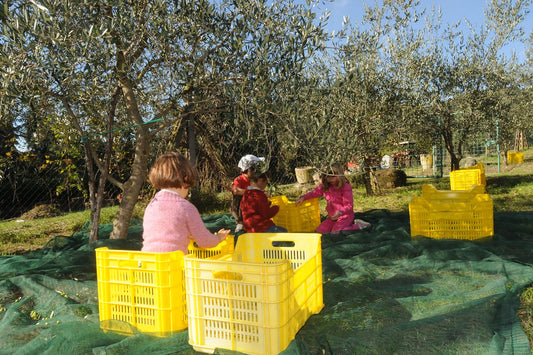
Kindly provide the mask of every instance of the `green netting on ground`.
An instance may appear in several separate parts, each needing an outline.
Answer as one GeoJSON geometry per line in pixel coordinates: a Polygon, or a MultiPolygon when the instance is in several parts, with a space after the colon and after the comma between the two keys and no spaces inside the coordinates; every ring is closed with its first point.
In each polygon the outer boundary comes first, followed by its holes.
{"type": "MultiPolygon", "coordinates": [[[[521,291],[533,282],[533,213],[494,213],[495,235],[491,241],[477,242],[449,240],[411,239],[409,233],[409,218],[407,214],[377,210],[355,215],[372,223],[372,229],[336,235],[327,234],[322,236],[324,295],[325,309],[309,319],[283,354],[531,354],[529,343],[516,315],[521,291]]],[[[130,228],[128,240],[106,240],[113,226],[104,224],[100,229],[102,240],[96,243],[88,244],[89,226],[69,237],[55,237],[42,251],[0,258],[0,354],[195,354],[188,342],[187,330],[164,339],[141,334],[128,337],[102,331],[99,326],[95,257],[94,249],[103,246],[116,249],[138,250],[141,245],[142,224],[135,220],[130,228]]],[[[234,220],[229,214],[206,217],[204,221],[210,230],[215,231],[222,227],[235,228],[234,220]]],[[[233,353],[219,349],[218,353],[233,353]]]]}

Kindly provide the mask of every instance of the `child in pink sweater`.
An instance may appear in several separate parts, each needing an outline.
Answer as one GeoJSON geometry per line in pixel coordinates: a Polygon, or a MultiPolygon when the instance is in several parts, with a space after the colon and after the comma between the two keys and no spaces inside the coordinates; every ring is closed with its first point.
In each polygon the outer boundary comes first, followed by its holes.
{"type": "Polygon", "coordinates": [[[307,199],[323,196],[327,200],[326,210],[329,216],[317,227],[316,232],[321,233],[327,233],[337,231],[363,229],[370,225],[366,222],[360,220],[354,222],[353,199],[353,193],[352,188],[344,174],[342,166],[338,163],[334,163],[326,171],[322,172],[321,180],[321,184],[312,191],[300,197],[296,202],[297,206],[307,199]]]}
{"type": "Polygon", "coordinates": [[[186,199],[189,191],[197,182],[197,173],[189,160],[179,153],[168,153],[159,157],[154,164],[149,174],[149,180],[155,189],[159,190],[146,208],[143,219],[143,246],[142,251],[157,252],[168,252],[180,250],[187,255],[189,242],[192,238],[200,248],[214,247],[226,238],[230,231],[224,228],[213,234],[206,228],[196,207],[186,199]]]}

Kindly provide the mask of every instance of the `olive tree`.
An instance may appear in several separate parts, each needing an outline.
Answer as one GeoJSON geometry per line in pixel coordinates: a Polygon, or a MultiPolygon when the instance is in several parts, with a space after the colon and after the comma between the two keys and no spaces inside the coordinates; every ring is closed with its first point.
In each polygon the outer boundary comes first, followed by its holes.
{"type": "Polygon", "coordinates": [[[502,53],[503,47],[511,42],[520,38],[522,34],[520,25],[529,9],[530,1],[507,1],[490,1],[484,12],[486,17],[485,24],[478,28],[470,26],[468,31],[459,28],[459,24],[450,25],[443,29],[439,13],[434,10],[426,20],[422,44],[405,63],[405,75],[412,96],[411,115],[406,116],[408,124],[432,135],[441,137],[451,158],[452,169],[458,169],[465,143],[481,132],[496,131],[496,120],[494,113],[502,110],[504,104],[500,95],[503,88],[517,85],[512,58],[505,57],[502,53]]]}
{"type": "Polygon", "coordinates": [[[148,169],[152,139],[169,126],[178,138],[185,135],[188,143],[186,148],[192,161],[196,163],[198,141],[220,165],[234,164],[225,159],[226,150],[249,130],[248,136],[263,136],[263,143],[273,136],[265,123],[276,117],[275,90],[298,76],[307,57],[324,42],[322,27],[313,24],[314,15],[309,9],[311,2],[298,6],[291,1],[208,1],[170,0],[97,2],[86,0],[32,0],[7,1],[2,9],[2,65],[3,91],[12,98],[46,98],[62,111],[59,116],[76,131],[84,148],[89,179],[92,228],[90,240],[96,240],[103,185],[107,179],[123,189],[122,198],[111,238],[126,238],[130,218],[148,169]],[[133,136],[133,150],[129,175],[122,180],[109,174],[115,144],[121,144],[125,135],[133,136]],[[264,131],[258,130],[252,120],[262,120],[264,131]],[[253,108],[244,109],[251,101],[253,108]]]}
{"type": "Polygon", "coordinates": [[[385,1],[372,7],[366,6],[362,23],[348,26],[345,30],[346,37],[342,36],[343,43],[337,42],[332,75],[333,79],[330,87],[329,100],[325,107],[328,111],[327,135],[330,154],[336,155],[335,160],[349,160],[360,157],[367,172],[365,180],[368,194],[373,194],[377,186],[372,184],[373,179],[370,167],[370,158],[381,154],[383,147],[402,120],[402,107],[406,102],[406,94],[402,89],[393,58],[394,52],[406,49],[390,42],[395,33],[405,46],[410,43],[408,39],[398,35],[399,30],[403,34],[408,33],[409,26],[420,15],[415,11],[411,1],[385,1]]]}

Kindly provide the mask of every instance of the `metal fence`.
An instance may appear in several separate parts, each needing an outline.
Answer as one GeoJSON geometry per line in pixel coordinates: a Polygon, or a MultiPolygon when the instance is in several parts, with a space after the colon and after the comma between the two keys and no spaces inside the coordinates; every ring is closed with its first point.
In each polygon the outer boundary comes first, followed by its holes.
{"type": "MultiPolygon", "coordinates": [[[[448,152],[441,146],[434,146],[431,154],[422,154],[414,155],[415,159],[411,159],[409,166],[399,168],[405,171],[408,177],[444,177],[449,176],[451,170],[451,158],[448,152]]],[[[495,174],[500,172],[502,163],[499,148],[495,143],[488,144],[476,144],[468,146],[463,150],[463,158],[460,163],[460,167],[469,166],[473,165],[477,163],[482,163],[486,174],[495,174]]]]}
{"type": "MultiPolygon", "coordinates": [[[[85,165],[83,160],[75,162],[70,162],[71,170],[62,166],[55,166],[51,164],[36,165],[30,161],[17,160],[17,165],[5,170],[0,170],[0,220],[21,219],[30,219],[47,216],[53,216],[68,212],[82,211],[90,208],[88,203],[85,165]]],[[[104,199],[106,206],[118,204],[117,196],[121,192],[110,184],[106,188],[104,199]]]]}
{"type": "MultiPolygon", "coordinates": [[[[71,182],[72,177],[64,167],[38,166],[31,168],[21,165],[22,171],[13,173],[9,176],[3,176],[0,170],[0,220],[23,218],[23,214],[40,206],[46,206],[43,213],[50,214],[84,210],[89,208],[86,190],[88,186],[73,186],[71,182]]],[[[405,154],[391,160],[392,167],[403,169],[408,177],[445,177],[450,175],[450,158],[446,150],[436,145],[430,154],[405,154]]],[[[500,159],[498,145],[481,143],[468,146],[463,150],[463,162],[468,160],[484,164],[485,174],[495,174],[500,172],[500,159]]],[[[117,188],[109,184],[106,188],[105,206],[117,205],[120,192],[117,188]]],[[[78,178],[84,174],[83,167],[85,163],[81,160],[78,164],[78,178]]],[[[292,183],[289,181],[277,181],[275,176],[271,176],[271,182],[275,184],[281,184],[292,183]]],[[[295,175],[294,183],[298,182],[295,175]]]]}

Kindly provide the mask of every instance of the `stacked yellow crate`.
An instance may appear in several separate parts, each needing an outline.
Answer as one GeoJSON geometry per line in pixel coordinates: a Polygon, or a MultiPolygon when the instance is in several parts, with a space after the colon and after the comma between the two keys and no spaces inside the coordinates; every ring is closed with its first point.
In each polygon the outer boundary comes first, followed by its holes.
{"type": "MultiPolygon", "coordinates": [[[[183,253],[179,251],[166,253],[145,252],[128,250],[112,250],[105,247],[95,249],[96,255],[100,326],[105,331],[111,331],[126,335],[132,335],[136,332],[148,333],[152,335],[161,337],[182,331],[187,328],[187,311],[184,284],[183,261],[183,253]]],[[[205,258],[232,253],[234,249],[234,237],[229,235],[227,239],[214,248],[203,249],[196,246],[192,240],[189,246],[189,253],[199,258],[205,258]]]]}
{"type": "Polygon", "coordinates": [[[239,236],[235,250],[233,254],[207,259],[199,259],[190,254],[184,258],[189,327],[189,343],[198,351],[212,353],[217,347],[250,354],[278,354],[286,348],[310,316],[319,312],[323,307],[321,241],[321,235],[314,233],[286,233],[272,234],[252,233],[239,236]]]}

